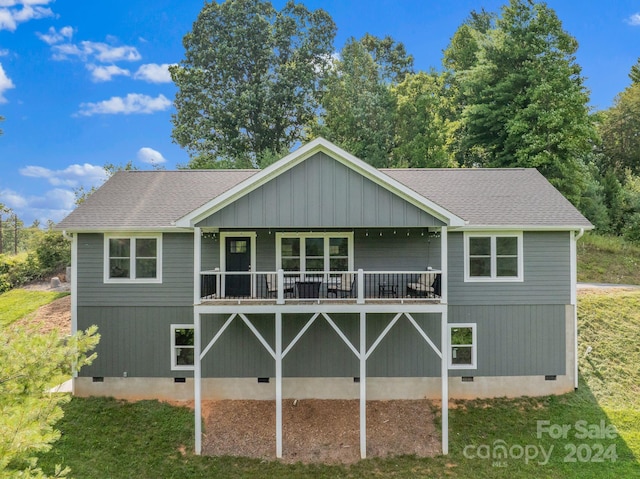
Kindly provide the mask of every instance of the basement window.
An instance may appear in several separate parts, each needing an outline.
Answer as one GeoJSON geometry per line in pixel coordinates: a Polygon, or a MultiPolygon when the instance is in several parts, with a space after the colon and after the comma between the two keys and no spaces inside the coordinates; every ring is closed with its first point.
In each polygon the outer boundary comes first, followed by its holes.
{"type": "Polygon", "coordinates": [[[449,331],[449,369],[477,369],[477,346],[476,323],[451,323],[448,325],[449,331]]]}
{"type": "Polygon", "coordinates": [[[173,324],[171,327],[171,370],[194,370],[194,365],[195,352],[194,329],[193,325],[185,324],[173,324]]]}

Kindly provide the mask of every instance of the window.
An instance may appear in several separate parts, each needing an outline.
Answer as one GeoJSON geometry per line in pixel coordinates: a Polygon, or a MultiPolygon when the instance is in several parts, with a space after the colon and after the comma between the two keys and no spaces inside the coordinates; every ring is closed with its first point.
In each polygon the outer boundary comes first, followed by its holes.
{"type": "Polygon", "coordinates": [[[465,233],[465,281],[523,281],[523,268],[522,233],[500,234],[471,234],[465,233]]]}
{"type": "Polygon", "coordinates": [[[476,350],[476,325],[471,323],[452,323],[448,325],[449,327],[449,369],[477,369],[476,361],[477,357],[476,350]]]}
{"type": "Polygon", "coordinates": [[[316,272],[320,271],[332,271],[341,272],[353,270],[353,233],[278,233],[276,237],[277,243],[277,268],[281,268],[286,271],[316,272]]]}
{"type": "Polygon", "coordinates": [[[161,235],[141,235],[137,236],[125,235],[120,236],[106,235],[104,245],[104,256],[105,260],[104,271],[104,281],[112,283],[125,282],[138,282],[157,283],[161,282],[162,270],[161,235]]]}
{"type": "Polygon", "coordinates": [[[194,332],[194,326],[185,324],[171,325],[171,370],[194,370],[195,351],[194,332]]]}

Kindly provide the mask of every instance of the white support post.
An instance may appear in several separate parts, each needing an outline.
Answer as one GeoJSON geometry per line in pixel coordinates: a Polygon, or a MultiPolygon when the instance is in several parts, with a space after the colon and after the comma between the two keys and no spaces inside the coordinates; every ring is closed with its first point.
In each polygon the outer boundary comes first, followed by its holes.
{"type": "Polygon", "coordinates": [[[283,450],[283,432],[282,409],[282,313],[278,311],[275,315],[275,350],[276,396],[276,458],[282,458],[283,450]]]}
{"type": "Polygon", "coordinates": [[[194,297],[194,304],[196,305],[201,304],[201,254],[201,228],[197,227],[194,227],[194,297]]]}
{"type": "Polygon", "coordinates": [[[284,297],[284,273],[283,269],[279,269],[277,272],[277,299],[276,304],[285,304],[284,297]]]}
{"type": "Polygon", "coordinates": [[[357,288],[358,286],[357,295],[357,304],[364,304],[365,300],[364,299],[365,292],[364,273],[363,269],[358,269],[357,274],[357,288]]]}
{"type": "Polygon", "coordinates": [[[194,315],[194,385],[194,405],[195,427],[195,455],[201,455],[202,449],[202,425],[201,402],[201,318],[199,312],[195,312],[194,315]]]}
{"type": "MultiPolygon", "coordinates": [[[[71,244],[71,325],[71,330],[72,334],[77,333],[78,329],[77,306],[78,302],[78,233],[73,233],[71,244]]],[[[72,395],[75,395],[75,388],[76,384],[77,370],[74,363],[71,382],[72,388],[72,395]]]]}
{"type": "Polygon", "coordinates": [[[441,314],[441,350],[442,354],[441,365],[441,385],[442,389],[441,393],[442,407],[442,417],[441,421],[442,425],[442,455],[448,455],[449,443],[448,437],[449,435],[448,424],[448,401],[449,397],[448,392],[448,362],[449,354],[448,321],[448,313],[446,308],[441,314]]]}
{"type": "Polygon", "coordinates": [[[447,304],[448,300],[448,231],[446,226],[441,227],[441,282],[440,280],[441,288],[441,303],[447,304]]]}
{"type": "Polygon", "coordinates": [[[367,442],[366,431],[366,366],[366,312],[360,312],[360,389],[359,393],[360,397],[360,453],[362,459],[366,458],[366,446],[367,442]]]}

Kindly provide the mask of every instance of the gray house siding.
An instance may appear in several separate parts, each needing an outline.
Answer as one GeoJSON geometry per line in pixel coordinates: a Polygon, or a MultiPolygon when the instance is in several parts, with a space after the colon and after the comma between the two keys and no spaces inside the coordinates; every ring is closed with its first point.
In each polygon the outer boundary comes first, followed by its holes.
{"type": "MultiPolygon", "coordinates": [[[[476,322],[478,339],[478,368],[473,370],[450,370],[450,376],[505,376],[565,374],[565,308],[558,305],[514,305],[510,306],[451,306],[448,319],[452,323],[476,322]]],[[[128,377],[191,377],[191,371],[170,371],[170,324],[192,323],[193,311],[187,307],[83,307],[78,309],[79,328],[84,329],[97,323],[102,338],[97,350],[98,358],[93,365],[82,369],[82,376],[122,377],[126,371],[128,377]]],[[[323,318],[319,318],[282,361],[284,377],[354,377],[359,375],[359,363],[355,356],[323,318]]],[[[402,317],[378,346],[367,361],[367,374],[371,377],[438,377],[440,373],[440,359],[405,317],[402,317]]],[[[203,360],[203,377],[273,377],[275,373],[273,358],[243,322],[236,318],[203,360]]],[[[359,314],[332,314],[332,318],[357,349],[359,341],[359,314]]],[[[440,345],[440,315],[416,313],[412,315],[436,345],[440,345]]],[[[310,316],[283,314],[283,342],[286,347],[308,320],[310,316]]],[[[389,314],[369,314],[367,322],[367,345],[371,346],[393,316],[389,314]]],[[[248,317],[270,345],[274,347],[274,320],[272,315],[249,315],[248,317]]],[[[223,315],[202,315],[204,347],[228,318],[223,315]]]]}
{"type": "Polygon", "coordinates": [[[78,262],[77,266],[78,282],[78,306],[184,306],[193,305],[193,235],[188,233],[164,233],[162,241],[163,257],[163,278],[161,284],[145,283],[104,284],[104,245],[103,234],[80,234],[78,240],[78,262]]]}
{"type": "Polygon", "coordinates": [[[463,234],[452,232],[449,236],[449,275],[448,292],[450,305],[475,305],[542,304],[570,304],[570,243],[569,232],[523,232],[524,282],[464,282],[464,259],[463,234]]]}
{"type": "Polygon", "coordinates": [[[206,227],[304,228],[345,227],[420,227],[444,225],[441,221],[395,195],[323,153],[319,153],[287,171],[200,222],[197,226],[206,227]]]}
{"type": "Polygon", "coordinates": [[[83,330],[94,324],[98,326],[98,331],[101,338],[96,350],[97,358],[92,365],[83,367],[80,372],[81,376],[123,377],[125,372],[128,377],[164,377],[185,376],[184,371],[171,371],[170,342],[170,324],[186,324],[193,323],[193,307],[154,307],[150,306],[140,307],[84,307],[78,307],[78,329],[83,330]]]}
{"type": "Polygon", "coordinates": [[[450,370],[450,376],[506,376],[529,375],[561,375],[566,374],[565,356],[566,352],[566,314],[564,305],[508,305],[504,306],[449,306],[449,315],[448,319],[450,323],[476,323],[478,344],[477,355],[477,370],[450,370]]]}

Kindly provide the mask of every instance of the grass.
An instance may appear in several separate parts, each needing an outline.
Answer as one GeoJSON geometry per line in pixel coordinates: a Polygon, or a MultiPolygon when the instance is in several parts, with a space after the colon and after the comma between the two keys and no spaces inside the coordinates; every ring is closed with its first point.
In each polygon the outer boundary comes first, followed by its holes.
{"type": "Polygon", "coordinates": [[[24,317],[34,312],[40,307],[69,294],[65,292],[55,292],[29,291],[21,289],[14,289],[0,295],[0,326],[4,326],[24,317]]]}
{"type": "Polygon", "coordinates": [[[629,243],[618,237],[602,236],[592,233],[586,233],[578,242],[578,282],[588,282],[622,284],[640,284],[640,247],[629,243]]]}
{"type": "Polygon", "coordinates": [[[193,455],[193,414],[190,410],[153,401],[128,403],[106,398],[74,398],[65,408],[65,417],[58,425],[64,434],[50,452],[41,456],[40,463],[46,471],[52,471],[56,462],[69,465],[75,478],[156,478],[188,477],[201,478],[358,478],[363,477],[424,478],[627,478],[640,477],[640,390],[640,346],[640,292],[625,292],[601,294],[591,292],[580,296],[581,385],[577,392],[564,395],[533,398],[457,401],[450,411],[450,455],[431,458],[401,457],[386,459],[368,459],[351,466],[284,464],[278,462],[226,457],[201,457],[193,455]],[[520,449],[528,447],[531,455],[536,451],[539,456],[530,460],[510,457],[503,462],[477,456],[496,449],[497,444],[507,445],[517,455],[520,449]],[[613,438],[579,438],[579,420],[588,425],[614,425],[619,433],[613,438]],[[538,435],[538,421],[548,421],[550,425],[570,425],[566,438],[555,438],[547,434],[538,435]],[[599,449],[602,444],[603,462],[581,462],[599,449]],[[545,464],[540,447],[550,456],[545,464]],[[615,451],[615,462],[605,453],[615,451]],[[569,454],[579,448],[583,456],[569,454]],[[593,349],[585,355],[587,345],[593,349]],[[564,462],[572,457],[576,462],[564,462]]]}

